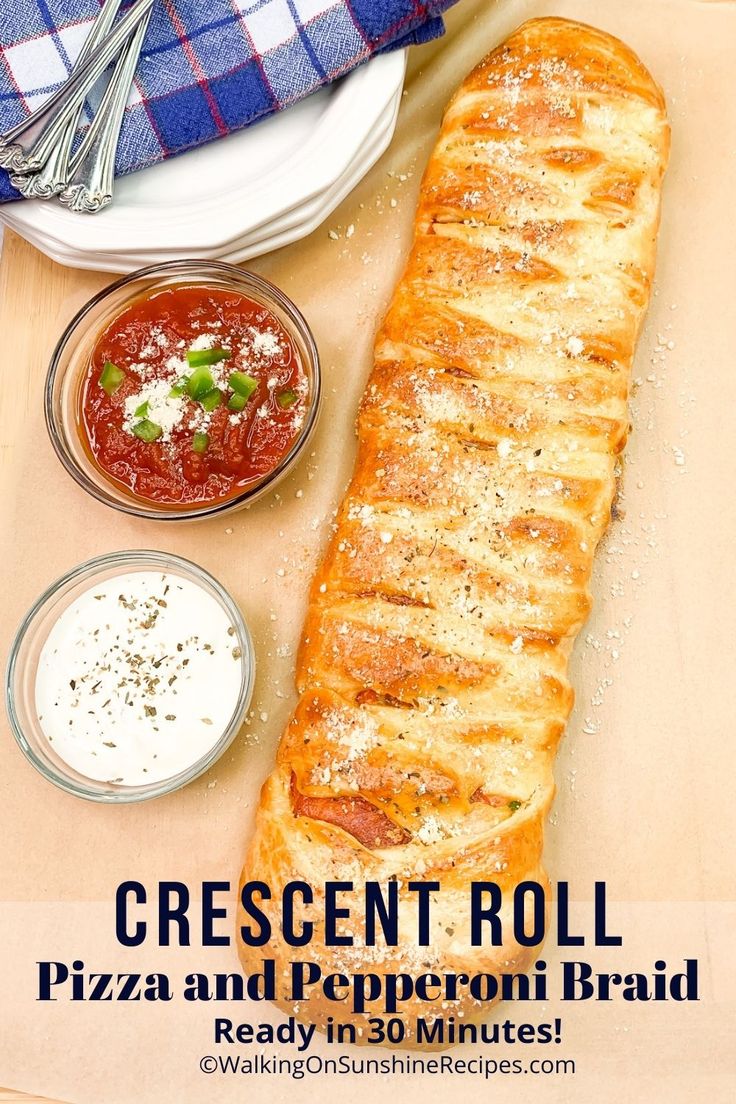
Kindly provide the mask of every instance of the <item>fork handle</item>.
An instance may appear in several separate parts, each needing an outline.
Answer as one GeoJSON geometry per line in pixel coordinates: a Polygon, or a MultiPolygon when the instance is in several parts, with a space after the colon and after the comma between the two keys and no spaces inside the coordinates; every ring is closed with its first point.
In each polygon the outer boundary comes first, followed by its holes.
{"type": "MultiPolygon", "coordinates": [[[[78,114],[70,119],[64,131],[44,163],[36,173],[11,173],[11,183],[27,198],[48,198],[59,193],[65,185],[68,173],[68,164],[78,120],[78,114]]],[[[104,39],[110,30],[120,7],[121,0],[105,0],[102,8],[86,37],[71,73],[77,73],[94,50],[104,39]]]]}
{"type": "Polygon", "coordinates": [[[117,62],[112,76],[96,114],[77,152],[71,161],[67,183],[60,195],[61,202],[75,211],[94,213],[108,205],[112,199],[116,151],[125,108],[148,24],[148,17],[144,17],[117,62]]]}
{"type": "Polygon", "coordinates": [[[34,113],[0,137],[0,167],[19,172],[35,171],[44,163],[50,151],[69,122],[80,110],[90,90],[140,22],[149,14],[155,0],[138,0],[100,45],[98,49],[81,68],[34,113]]]}

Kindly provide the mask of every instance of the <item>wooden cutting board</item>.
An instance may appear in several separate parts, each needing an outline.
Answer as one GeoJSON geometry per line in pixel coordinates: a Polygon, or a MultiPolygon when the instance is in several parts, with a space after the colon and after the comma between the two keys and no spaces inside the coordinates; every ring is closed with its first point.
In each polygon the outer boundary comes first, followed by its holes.
{"type": "Polygon", "coordinates": [[[17,446],[21,438],[17,432],[18,423],[38,402],[49,354],[58,333],[58,319],[66,304],[74,303],[80,305],[111,278],[103,274],[71,270],[56,264],[18,236],[5,229],[0,268],[0,331],[12,348],[13,363],[20,366],[17,371],[1,373],[0,386],[0,481],[11,478],[14,470],[17,446]]]}
{"type": "MultiPolygon", "coordinates": [[[[51,335],[56,332],[52,326],[66,302],[78,298],[82,301],[107,282],[107,278],[100,274],[74,271],[57,265],[15,234],[5,230],[0,267],[0,332],[12,339],[13,359],[18,364],[33,366],[34,371],[0,372],[0,483],[13,478],[18,440],[17,426],[24,413],[38,401],[37,391],[44,374],[51,335]],[[25,324],[17,325],[21,317],[25,324]]],[[[0,1088],[0,1104],[62,1104],[42,1097],[32,1096],[6,1088],[0,1088]]],[[[2,526],[8,537],[10,526],[2,526]]]]}
{"type": "Polygon", "coordinates": [[[55,1102],[48,1099],[16,1092],[12,1090],[0,1088],[0,1104],[61,1104],[61,1102],[55,1102]]]}

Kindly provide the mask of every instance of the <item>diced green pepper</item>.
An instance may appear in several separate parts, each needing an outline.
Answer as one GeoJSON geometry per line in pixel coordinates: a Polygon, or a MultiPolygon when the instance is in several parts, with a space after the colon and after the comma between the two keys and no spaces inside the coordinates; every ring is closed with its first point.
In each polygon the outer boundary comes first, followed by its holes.
{"type": "Polygon", "coordinates": [[[298,394],[292,389],[286,389],[277,396],[277,404],[283,409],[288,409],[298,401],[298,394]]]}
{"type": "Polygon", "coordinates": [[[214,388],[207,392],[199,399],[205,411],[210,412],[216,409],[220,404],[222,400],[222,394],[219,389],[214,388]]]}
{"type": "Polygon", "coordinates": [[[514,799],[508,802],[509,809],[513,812],[517,811],[521,806],[521,801],[514,799]]]}
{"type": "Polygon", "coordinates": [[[138,406],[134,412],[134,416],[140,418],[147,418],[149,411],[149,402],[150,401],[146,400],[138,406]]]}
{"type": "Polygon", "coordinates": [[[168,398],[178,398],[182,396],[187,392],[190,378],[187,376],[182,376],[171,389],[168,398]]]}
{"type": "Polygon", "coordinates": [[[196,369],[189,378],[187,386],[188,393],[193,399],[197,400],[213,389],[214,385],[214,380],[212,375],[208,368],[203,366],[196,369]]]}
{"type": "Polygon", "coordinates": [[[230,374],[228,381],[229,385],[235,393],[243,396],[246,402],[258,387],[258,381],[244,372],[237,371],[230,374]]]}
{"type": "Polygon", "coordinates": [[[239,412],[243,410],[247,404],[248,400],[243,394],[233,393],[230,397],[227,404],[228,409],[232,411],[239,412]]]}
{"type": "Polygon", "coordinates": [[[219,347],[218,348],[204,349],[199,350],[191,349],[186,353],[188,365],[193,368],[215,364],[231,357],[231,350],[219,347]]]}
{"type": "Polygon", "coordinates": [[[206,432],[198,431],[194,433],[192,445],[193,451],[200,454],[206,452],[209,444],[209,437],[206,432]]]}
{"type": "Polygon", "coordinates": [[[125,378],[125,372],[112,362],[107,361],[104,365],[99,378],[99,385],[105,390],[108,395],[113,395],[118,389],[125,378]]]}
{"type": "Polygon", "coordinates": [[[150,443],[154,442],[160,438],[163,431],[161,426],[147,419],[143,420],[135,424],[132,429],[133,434],[144,442],[150,443]]]}

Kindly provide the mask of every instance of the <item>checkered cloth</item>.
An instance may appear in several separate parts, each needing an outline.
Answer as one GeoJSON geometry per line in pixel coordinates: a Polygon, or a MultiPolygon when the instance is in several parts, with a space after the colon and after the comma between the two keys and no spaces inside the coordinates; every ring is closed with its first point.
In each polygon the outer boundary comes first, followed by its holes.
{"type": "MultiPolygon", "coordinates": [[[[427,41],[444,32],[441,14],[454,0],[156,0],[121,133],[116,165],[118,175],[131,172],[246,126],[289,105],[339,77],[378,52],[427,41]]],[[[0,14],[0,133],[19,122],[65,81],[103,0],[9,0],[0,14]]],[[[0,169],[0,202],[20,198],[4,171],[0,169]]],[[[90,121],[87,113],[79,133],[90,121]]]]}

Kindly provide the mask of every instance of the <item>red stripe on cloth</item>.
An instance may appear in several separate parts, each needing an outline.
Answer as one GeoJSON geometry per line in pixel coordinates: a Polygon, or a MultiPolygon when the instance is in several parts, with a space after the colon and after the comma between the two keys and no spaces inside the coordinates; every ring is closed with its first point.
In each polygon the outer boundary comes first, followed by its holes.
{"type": "Polygon", "coordinates": [[[413,14],[407,15],[396,21],[377,39],[372,44],[374,51],[378,51],[381,47],[391,40],[395,38],[399,37],[399,32],[403,32],[407,26],[411,24],[417,19],[418,15],[428,16],[429,15],[426,3],[415,3],[414,7],[415,9],[413,14]]]}
{"type": "Polygon", "coordinates": [[[25,97],[15,78],[12,68],[4,50],[0,51],[0,56],[7,70],[10,82],[17,93],[22,103],[26,106],[25,101],[25,97]]]}
{"type": "MultiPolygon", "coordinates": [[[[345,6],[357,31],[368,48],[371,55],[392,39],[398,37],[400,32],[408,25],[417,20],[428,20],[430,16],[426,0],[412,0],[413,12],[397,20],[376,40],[368,39],[353,9],[352,0],[344,0],[345,6]]],[[[331,72],[330,77],[343,74],[343,68],[331,72]]]]}
{"type": "Polygon", "coordinates": [[[209,80],[199,61],[191,42],[187,36],[185,27],[175,10],[172,0],[164,0],[164,5],[168,15],[197,81],[198,85],[204,94],[214,122],[220,135],[223,136],[229,133],[228,128],[220,113],[218,105],[209,85],[209,80]]]}
{"type": "MultiPolygon", "coordinates": [[[[28,35],[20,39],[0,45],[0,55],[5,54],[8,50],[45,37],[53,37],[52,33],[46,26],[42,30],[28,35]]],[[[85,24],[89,24],[91,29],[92,25],[97,17],[90,18],[88,17],[70,20],[66,23],[60,24],[56,27],[57,32],[62,31],[85,24]]]]}
{"type": "MultiPolygon", "coordinates": [[[[26,96],[18,84],[15,77],[9,60],[6,53],[8,47],[0,48],[0,57],[7,71],[11,85],[17,94],[20,104],[25,111],[30,114],[31,110],[28,104],[26,96]]],[[[23,43],[46,37],[50,37],[47,30],[44,30],[23,40],[23,43]]],[[[13,47],[21,43],[13,43],[13,47]]]]}
{"type": "Polygon", "coordinates": [[[257,51],[252,37],[244,18],[244,13],[235,6],[234,0],[230,0],[230,5],[237,23],[240,27],[246,39],[251,50],[252,58],[256,63],[259,69],[264,85],[271,97],[272,103],[275,109],[279,109],[281,104],[272,87],[263,63],[262,55],[257,51]]]}
{"type": "Polygon", "coordinates": [[[359,21],[354,12],[351,0],[345,0],[345,6],[350,17],[358,33],[366,46],[370,45],[368,38],[366,36],[362,26],[359,21]]]}
{"type": "MultiPolygon", "coordinates": [[[[144,108],[145,112],[157,141],[158,141],[161,154],[161,157],[157,159],[159,162],[165,159],[169,148],[163,137],[152,109],[151,102],[140,87],[136,81],[136,86],[141,97],[141,103],[144,108]]],[[[126,113],[129,109],[126,104],[126,113]]]]}

